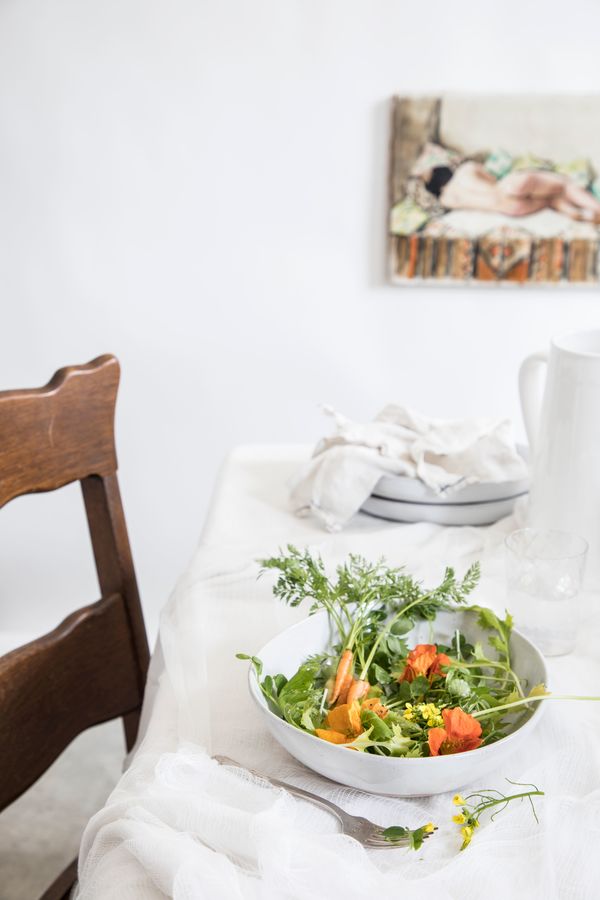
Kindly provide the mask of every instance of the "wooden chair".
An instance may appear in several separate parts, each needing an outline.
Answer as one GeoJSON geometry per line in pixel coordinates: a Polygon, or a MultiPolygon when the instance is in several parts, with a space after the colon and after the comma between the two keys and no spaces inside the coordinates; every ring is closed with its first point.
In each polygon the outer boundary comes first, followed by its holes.
{"type": "MultiPolygon", "coordinates": [[[[104,355],[87,364],[60,369],[44,388],[0,392],[0,507],[22,494],[51,491],[79,479],[81,484],[102,599],[71,614],[52,632],[0,657],[0,811],[30,787],[79,733],[91,726],[122,716],[128,751],[136,738],[149,658],[149,652],[117,477],[117,462],[114,443],[114,411],[121,368],[115,356],[104,355]]],[[[44,894],[42,900],[60,900],[68,896],[77,874],[76,859],[44,894]]]]}

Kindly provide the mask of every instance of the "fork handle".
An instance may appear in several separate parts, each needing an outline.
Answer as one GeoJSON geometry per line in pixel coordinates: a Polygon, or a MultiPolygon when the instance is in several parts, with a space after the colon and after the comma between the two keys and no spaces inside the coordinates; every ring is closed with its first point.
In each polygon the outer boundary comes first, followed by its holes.
{"type": "Polygon", "coordinates": [[[314,803],[319,806],[334,814],[343,826],[345,825],[345,813],[337,806],[331,802],[320,796],[301,788],[278,779],[253,770],[226,756],[220,755],[213,756],[219,763],[243,769],[262,780],[267,782],[276,787],[283,788],[291,794],[314,803]]]}

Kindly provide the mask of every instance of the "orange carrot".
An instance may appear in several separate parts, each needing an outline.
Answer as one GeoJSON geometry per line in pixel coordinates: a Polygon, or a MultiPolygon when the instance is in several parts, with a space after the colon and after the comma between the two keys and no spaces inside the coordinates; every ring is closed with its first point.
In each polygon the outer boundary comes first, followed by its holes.
{"type": "Polygon", "coordinates": [[[353,660],[353,655],[351,650],[347,649],[343,652],[338,665],[333,691],[329,700],[330,704],[333,704],[338,698],[347,675],[350,671],[353,660]]]}
{"type": "Polygon", "coordinates": [[[348,692],[354,680],[351,672],[349,671],[346,676],[337,699],[337,705],[347,703],[347,698],[348,692]]]}
{"type": "Polygon", "coordinates": [[[347,693],[346,703],[350,704],[355,700],[359,700],[368,693],[370,686],[369,682],[364,680],[354,680],[347,693]]]}

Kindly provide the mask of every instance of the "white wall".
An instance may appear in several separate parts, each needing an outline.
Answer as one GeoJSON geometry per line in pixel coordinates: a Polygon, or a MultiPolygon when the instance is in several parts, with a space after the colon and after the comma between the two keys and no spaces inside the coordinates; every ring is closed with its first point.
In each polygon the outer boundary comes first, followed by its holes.
{"type": "MultiPolygon", "coordinates": [[[[56,367],[112,350],[124,366],[118,421],[122,487],[144,600],[151,623],[197,541],[216,468],[230,446],[247,441],[315,441],[324,424],[316,404],[326,400],[356,418],[368,417],[388,400],[399,400],[437,415],[518,414],[515,378],[518,361],[558,331],[599,324],[599,292],[394,289],[383,282],[388,99],[396,91],[599,91],[598,41],[600,5],[592,0],[492,4],[372,0],[0,0],[0,242],[1,326],[0,385],[41,385],[56,367]]],[[[82,521],[75,487],[61,497],[24,499],[6,507],[0,517],[0,630],[37,631],[52,624],[77,599],[95,599],[95,584],[77,555],[86,542],[61,532],[82,521]]]]}

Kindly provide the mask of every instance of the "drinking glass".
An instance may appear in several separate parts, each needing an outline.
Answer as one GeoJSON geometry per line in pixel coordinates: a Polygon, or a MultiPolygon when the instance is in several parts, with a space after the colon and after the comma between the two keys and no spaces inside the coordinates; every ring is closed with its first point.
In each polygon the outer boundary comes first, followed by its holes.
{"type": "Polygon", "coordinates": [[[576,643],[579,617],[577,600],[581,587],[588,545],[582,537],[568,532],[525,528],[512,532],[505,540],[508,608],[515,618],[516,627],[529,636],[546,656],[564,655],[573,651],[576,643]]]}

